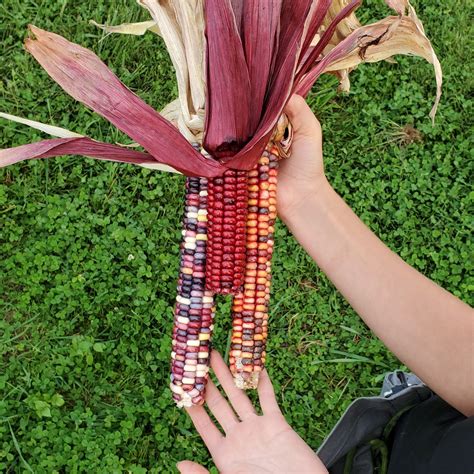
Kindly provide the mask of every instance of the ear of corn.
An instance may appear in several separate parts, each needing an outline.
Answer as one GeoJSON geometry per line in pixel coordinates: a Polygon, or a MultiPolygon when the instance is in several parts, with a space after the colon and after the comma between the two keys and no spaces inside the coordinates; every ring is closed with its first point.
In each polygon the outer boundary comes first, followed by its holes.
{"type": "Polygon", "coordinates": [[[265,363],[268,326],[271,272],[271,260],[274,243],[274,226],[277,213],[276,204],[276,195],[279,149],[271,142],[260,159],[256,168],[249,172],[249,184],[246,252],[247,256],[243,290],[234,297],[232,308],[233,329],[229,362],[237,387],[247,389],[257,387],[259,374],[265,363]]]}
{"type": "Polygon", "coordinates": [[[213,294],[205,289],[206,246],[207,238],[207,178],[187,178],[186,184],[185,213],[183,224],[180,269],[175,311],[172,347],[171,382],[170,387],[173,393],[173,397],[179,407],[198,405],[204,403],[205,388],[208,375],[210,356],[210,345],[213,327],[213,318],[215,312],[213,294]]]}
{"type": "Polygon", "coordinates": [[[208,234],[206,284],[207,289],[219,294],[236,294],[242,287],[244,276],[246,253],[246,228],[248,184],[248,173],[244,171],[227,170],[222,177],[213,178],[209,180],[208,212],[208,234]]]}
{"type": "Polygon", "coordinates": [[[398,15],[361,27],[352,13],[361,0],[305,1],[281,2],[248,2],[212,0],[138,0],[152,15],[155,21],[104,29],[129,34],[142,34],[149,29],[162,35],[176,70],[179,98],[164,109],[165,118],[134,95],[96,55],[58,35],[30,26],[32,36],[26,40],[25,47],[66,92],[108,120],[144,148],[147,152],[131,151],[115,145],[98,142],[63,129],[5,114],[1,116],[60,137],[0,151],[0,168],[25,160],[72,154],[134,164],[157,170],[177,170],[189,176],[209,177],[209,256],[206,270],[207,179],[188,178],[180,274],[173,337],[171,389],[179,406],[202,404],[208,371],[215,293],[234,294],[231,366],[239,386],[254,387],[265,361],[273,229],[276,212],[275,204],[277,159],[286,155],[282,134],[274,137],[261,158],[268,134],[292,93],[305,96],[323,72],[336,73],[347,91],[349,86],[348,74],[362,62],[385,60],[396,54],[419,55],[434,66],[437,83],[436,101],[430,115],[434,117],[441,93],[442,77],[441,65],[409,0],[385,0],[398,15]],[[201,144],[216,160],[205,158],[187,142],[201,144]],[[248,170],[258,162],[257,168],[251,172],[234,170],[248,170]]]}

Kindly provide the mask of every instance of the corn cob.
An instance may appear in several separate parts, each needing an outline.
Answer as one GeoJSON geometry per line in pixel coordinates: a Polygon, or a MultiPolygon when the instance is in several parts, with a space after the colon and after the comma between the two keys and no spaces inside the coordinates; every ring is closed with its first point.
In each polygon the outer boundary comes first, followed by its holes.
{"type": "Polygon", "coordinates": [[[248,179],[246,171],[227,170],[223,176],[209,180],[208,213],[208,237],[207,254],[206,287],[209,290],[219,294],[236,294],[242,287],[245,267],[246,227],[247,207],[248,179]]]}
{"type": "Polygon", "coordinates": [[[266,355],[265,349],[268,330],[268,310],[270,295],[271,269],[271,260],[274,243],[274,226],[277,212],[276,205],[276,194],[278,163],[280,156],[280,150],[272,140],[260,159],[256,168],[249,172],[249,185],[246,248],[246,264],[243,291],[234,296],[232,308],[233,329],[229,361],[236,385],[240,388],[257,388],[259,372],[263,369],[266,355]]]}
{"type": "Polygon", "coordinates": [[[205,387],[208,376],[210,357],[210,344],[213,327],[213,319],[215,311],[213,294],[205,289],[205,277],[207,230],[207,178],[186,178],[185,214],[183,222],[180,269],[175,311],[172,347],[171,380],[170,387],[173,393],[173,397],[179,407],[195,405],[204,403],[205,387]]]}

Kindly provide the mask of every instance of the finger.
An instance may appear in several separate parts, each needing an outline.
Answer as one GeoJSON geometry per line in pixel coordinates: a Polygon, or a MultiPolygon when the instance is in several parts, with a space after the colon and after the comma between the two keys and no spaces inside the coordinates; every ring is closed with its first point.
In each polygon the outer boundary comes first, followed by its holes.
{"type": "Polygon", "coordinates": [[[212,455],[215,450],[223,440],[224,438],[206,411],[203,406],[194,406],[186,409],[187,412],[191,418],[196,429],[205,443],[212,455]]]}
{"type": "Polygon", "coordinates": [[[295,138],[299,135],[304,135],[310,137],[319,138],[322,136],[320,123],[306,102],[304,98],[298,95],[294,94],[290,99],[284,110],[290,121],[293,127],[295,138]]]}
{"type": "Polygon", "coordinates": [[[177,462],[177,467],[180,473],[183,474],[209,474],[209,471],[202,466],[194,462],[188,461],[182,461],[178,463],[177,462]]]}
{"type": "Polygon", "coordinates": [[[250,401],[243,390],[236,388],[233,377],[223,359],[221,355],[213,349],[211,357],[211,366],[215,374],[223,388],[232,406],[242,421],[243,420],[257,414],[250,401]]]}
{"type": "Polygon", "coordinates": [[[207,383],[206,392],[206,403],[210,410],[226,433],[235,425],[239,422],[239,421],[232,408],[210,378],[207,383]]]}
{"type": "Polygon", "coordinates": [[[264,369],[261,373],[259,378],[258,391],[259,399],[262,410],[264,415],[274,413],[281,413],[280,409],[277,402],[272,384],[267,371],[264,369]]]}

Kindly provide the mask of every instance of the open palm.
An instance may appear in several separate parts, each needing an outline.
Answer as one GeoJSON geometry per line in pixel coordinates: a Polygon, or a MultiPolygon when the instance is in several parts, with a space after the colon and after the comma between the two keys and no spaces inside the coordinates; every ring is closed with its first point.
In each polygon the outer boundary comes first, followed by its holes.
{"type": "MultiPolygon", "coordinates": [[[[317,473],[328,472],[312,450],[293,430],[285,420],[277,404],[272,386],[266,370],[262,372],[258,389],[260,404],[264,415],[258,415],[250,401],[243,391],[235,387],[232,376],[219,353],[213,351],[211,361],[211,366],[228,398],[229,403],[215,385],[209,380],[206,397],[206,404],[224,431],[224,437],[203,407],[193,407],[187,410],[196,428],[206,444],[219,471],[224,474],[265,473],[317,473]]],[[[203,474],[208,472],[204,467],[190,461],[183,461],[177,465],[182,474],[203,474]]]]}

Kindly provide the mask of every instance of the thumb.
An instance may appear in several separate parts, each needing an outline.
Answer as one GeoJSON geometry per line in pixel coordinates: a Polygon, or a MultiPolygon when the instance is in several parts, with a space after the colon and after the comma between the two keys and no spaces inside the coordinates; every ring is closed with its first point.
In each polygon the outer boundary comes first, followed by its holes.
{"type": "Polygon", "coordinates": [[[306,102],[304,98],[298,95],[294,94],[290,99],[285,108],[284,111],[288,117],[292,125],[295,137],[304,136],[308,138],[321,139],[321,127],[319,122],[306,102]]]}
{"type": "Polygon", "coordinates": [[[177,467],[180,473],[183,474],[209,474],[209,471],[202,466],[194,462],[190,461],[182,461],[178,463],[177,462],[177,467]]]}

